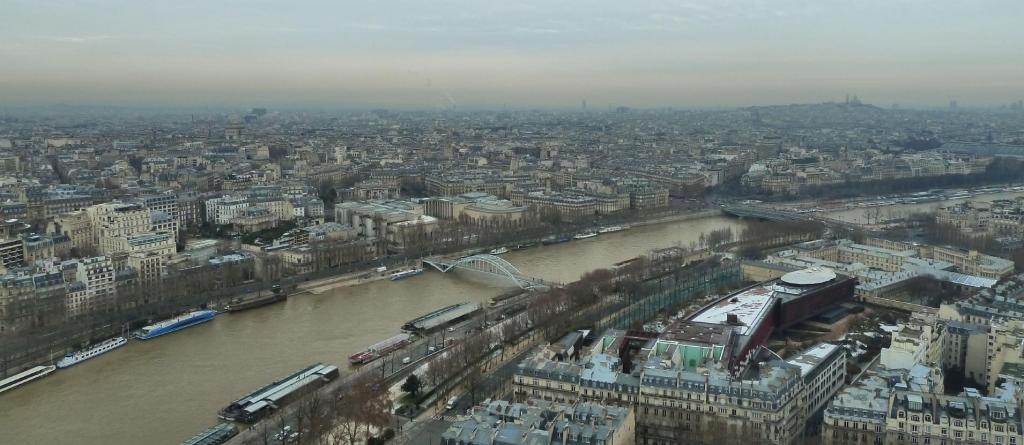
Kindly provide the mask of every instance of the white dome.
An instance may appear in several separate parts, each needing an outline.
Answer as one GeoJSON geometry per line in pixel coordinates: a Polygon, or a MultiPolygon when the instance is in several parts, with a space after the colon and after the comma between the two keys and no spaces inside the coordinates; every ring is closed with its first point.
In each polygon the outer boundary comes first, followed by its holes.
{"type": "Polygon", "coordinates": [[[804,286],[824,283],[835,279],[837,275],[833,270],[825,267],[814,267],[792,272],[786,274],[781,277],[782,281],[789,284],[804,286]]]}

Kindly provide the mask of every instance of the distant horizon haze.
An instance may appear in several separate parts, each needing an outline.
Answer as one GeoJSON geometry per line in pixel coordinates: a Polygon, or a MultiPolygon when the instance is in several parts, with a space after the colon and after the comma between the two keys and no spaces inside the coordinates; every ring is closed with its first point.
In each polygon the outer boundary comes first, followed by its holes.
{"type": "Polygon", "coordinates": [[[128,2],[123,0],[63,1],[12,1],[0,13],[0,106],[28,106],[57,103],[132,106],[265,106],[440,109],[451,108],[579,108],[583,99],[593,111],[611,106],[700,108],[842,101],[848,93],[878,106],[945,107],[953,99],[962,107],[1001,106],[1024,98],[1023,2],[1000,0],[972,2],[922,0],[837,2],[707,0],[649,4],[610,1],[522,2],[491,3],[462,0],[427,2],[235,1],[128,2]]]}

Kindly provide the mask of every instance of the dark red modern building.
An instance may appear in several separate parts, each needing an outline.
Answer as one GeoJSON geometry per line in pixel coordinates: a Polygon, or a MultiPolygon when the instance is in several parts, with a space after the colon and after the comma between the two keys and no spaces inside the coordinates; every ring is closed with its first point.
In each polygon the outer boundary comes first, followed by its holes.
{"type": "Polygon", "coordinates": [[[785,329],[829,310],[840,304],[852,301],[856,282],[854,278],[837,274],[830,269],[817,267],[789,273],[780,278],[743,289],[720,299],[688,317],[687,321],[731,326],[736,339],[731,356],[738,362],[742,362],[761,345],[765,343],[776,329],[785,329]]]}

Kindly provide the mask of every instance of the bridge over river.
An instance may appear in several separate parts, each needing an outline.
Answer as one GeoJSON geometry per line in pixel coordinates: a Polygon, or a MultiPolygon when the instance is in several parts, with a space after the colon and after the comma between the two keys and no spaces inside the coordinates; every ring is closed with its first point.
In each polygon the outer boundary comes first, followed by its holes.
{"type": "Polygon", "coordinates": [[[723,213],[743,218],[749,218],[780,222],[813,221],[817,221],[822,223],[829,227],[847,229],[851,230],[864,228],[859,225],[827,216],[823,213],[801,213],[795,211],[765,206],[732,203],[721,206],[723,213]]]}
{"type": "Polygon", "coordinates": [[[451,259],[440,257],[429,257],[422,260],[426,264],[442,272],[448,272],[454,270],[462,270],[471,271],[491,276],[508,281],[523,289],[548,288],[560,285],[561,284],[546,281],[540,278],[525,276],[515,265],[500,257],[489,254],[480,254],[451,259]]]}

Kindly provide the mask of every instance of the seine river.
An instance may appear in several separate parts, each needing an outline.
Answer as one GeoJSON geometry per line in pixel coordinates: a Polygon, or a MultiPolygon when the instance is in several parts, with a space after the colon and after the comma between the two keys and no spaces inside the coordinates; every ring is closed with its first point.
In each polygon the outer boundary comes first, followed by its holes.
{"type": "MultiPolygon", "coordinates": [[[[212,322],[146,342],[133,341],[125,347],[0,395],[0,444],[176,444],[217,422],[216,412],[231,401],[267,383],[315,362],[347,365],[347,356],[396,333],[403,322],[437,308],[464,301],[486,301],[504,290],[499,286],[433,271],[398,282],[379,281],[356,286],[336,288],[318,295],[298,295],[284,303],[235,314],[221,314],[212,322]]],[[[695,241],[701,232],[727,227],[741,230],[743,222],[722,216],[631,228],[626,231],[550,246],[542,246],[508,253],[504,256],[525,274],[559,282],[568,282],[591,270],[605,267],[655,249],[695,241]]]]}

